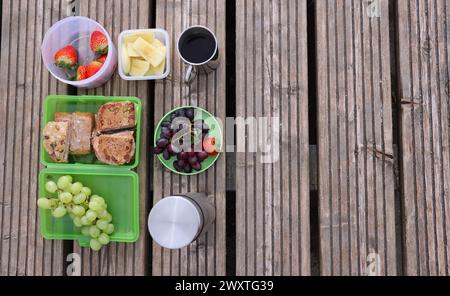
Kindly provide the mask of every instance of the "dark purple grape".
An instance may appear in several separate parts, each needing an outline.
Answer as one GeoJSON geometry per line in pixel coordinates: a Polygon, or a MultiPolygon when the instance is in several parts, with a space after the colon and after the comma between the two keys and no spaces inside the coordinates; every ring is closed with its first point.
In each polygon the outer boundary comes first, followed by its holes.
{"type": "Polygon", "coordinates": [[[186,117],[186,114],[185,109],[179,109],[178,112],[178,116],[181,117],[186,117]]]}
{"type": "Polygon", "coordinates": [[[171,156],[168,150],[166,148],[163,152],[163,157],[165,160],[169,160],[171,157],[171,156]]]}
{"type": "Polygon", "coordinates": [[[162,153],[164,149],[159,147],[155,147],[153,150],[154,154],[156,154],[157,155],[162,153]]]}
{"type": "Polygon", "coordinates": [[[176,156],[177,154],[173,145],[171,144],[169,144],[166,149],[167,149],[167,150],[171,156],[176,156]]]}
{"type": "Polygon", "coordinates": [[[200,151],[202,152],[197,152],[196,154],[199,161],[201,162],[205,160],[209,156],[207,152],[205,151],[200,151]]]}
{"type": "Polygon", "coordinates": [[[156,143],[159,148],[165,148],[167,147],[169,143],[168,139],[162,138],[158,140],[157,143],[156,143]]]}
{"type": "Polygon", "coordinates": [[[188,161],[190,165],[191,164],[192,166],[200,161],[198,159],[196,156],[191,156],[193,157],[189,157],[188,161]]]}
{"type": "Polygon", "coordinates": [[[185,152],[183,152],[179,153],[179,155],[180,159],[184,160],[188,160],[189,156],[189,154],[185,152]]]}
{"type": "Polygon", "coordinates": [[[165,127],[164,126],[161,130],[161,136],[167,139],[171,139],[172,135],[172,134],[169,128],[165,127]]]}
{"type": "Polygon", "coordinates": [[[196,151],[195,153],[193,148],[191,148],[191,151],[187,152],[188,156],[188,158],[196,156],[196,151]]]}
{"type": "Polygon", "coordinates": [[[184,167],[181,167],[178,162],[179,161],[175,161],[173,164],[176,171],[180,172],[184,172],[184,167]]]}
{"type": "Polygon", "coordinates": [[[179,160],[177,161],[179,166],[182,168],[184,168],[186,166],[187,162],[184,160],[179,160]]]}
{"type": "Polygon", "coordinates": [[[183,129],[183,125],[181,124],[179,124],[178,127],[174,126],[174,128],[172,130],[173,134],[175,134],[179,132],[183,129]]]}
{"type": "Polygon", "coordinates": [[[202,170],[202,166],[201,163],[198,162],[194,164],[191,164],[192,168],[197,171],[201,171],[202,170]]]}
{"type": "Polygon", "coordinates": [[[191,165],[187,164],[184,166],[184,172],[188,174],[190,174],[192,172],[192,168],[191,165]]]}
{"type": "Polygon", "coordinates": [[[167,121],[163,121],[165,122],[162,122],[161,126],[163,127],[170,128],[171,127],[171,123],[167,121]]]}
{"type": "Polygon", "coordinates": [[[194,109],[190,108],[188,108],[187,110],[186,108],[185,115],[190,121],[193,121],[195,116],[195,114],[194,109]]]}

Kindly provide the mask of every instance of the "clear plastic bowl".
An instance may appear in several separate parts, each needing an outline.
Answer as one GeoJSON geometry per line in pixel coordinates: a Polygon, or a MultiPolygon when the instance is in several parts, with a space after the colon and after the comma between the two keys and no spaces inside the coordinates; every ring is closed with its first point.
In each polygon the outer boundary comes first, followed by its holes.
{"type": "Polygon", "coordinates": [[[117,65],[117,54],[116,49],[108,32],[98,23],[86,17],[76,16],[78,17],[69,17],[55,23],[46,33],[41,47],[41,51],[44,64],[48,70],[55,78],[64,83],[80,88],[93,88],[101,86],[109,80],[114,73],[117,65]],[[76,73],[57,67],[54,62],[54,56],[58,50],[68,45],[73,45],[78,49],[79,64],[86,65],[92,61],[95,56],[90,47],[90,36],[96,29],[104,33],[108,40],[109,45],[108,56],[102,68],[93,76],[87,79],[79,81],[72,81],[67,78],[76,73]]]}

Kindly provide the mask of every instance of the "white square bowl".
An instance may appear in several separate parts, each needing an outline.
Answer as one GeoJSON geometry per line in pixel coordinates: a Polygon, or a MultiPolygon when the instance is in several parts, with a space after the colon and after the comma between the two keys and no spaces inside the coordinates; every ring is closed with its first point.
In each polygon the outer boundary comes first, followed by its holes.
{"type": "Polygon", "coordinates": [[[118,56],[119,74],[122,79],[130,81],[155,80],[165,79],[170,73],[171,66],[170,61],[170,43],[169,36],[168,32],[162,29],[154,28],[156,29],[150,29],[128,30],[124,31],[120,33],[118,43],[118,56]],[[139,76],[132,76],[126,75],[123,71],[122,58],[122,52],[123,38],[127,35],[135,33],[141,33],[143,32],[153,32],[155,37],[160,41],[166,46],[166,64],[164,73],[161,75],[139,76]]]}

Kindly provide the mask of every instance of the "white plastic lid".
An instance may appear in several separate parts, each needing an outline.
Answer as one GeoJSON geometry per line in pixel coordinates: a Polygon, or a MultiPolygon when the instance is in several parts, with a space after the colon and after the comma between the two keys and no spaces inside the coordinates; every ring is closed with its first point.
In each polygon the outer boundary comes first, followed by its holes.
{"type": "Polygon", "coordinates": [[[194,203],[187,198],[180,196],[173,196],[162,199],[154,206],[149,215],[148,224],[149,231],[154,241],[155,241],[162,247],[170,249],[180,249],[189,245],[195,240],[202,229],[203,222],[200,210],[194,203]]]}

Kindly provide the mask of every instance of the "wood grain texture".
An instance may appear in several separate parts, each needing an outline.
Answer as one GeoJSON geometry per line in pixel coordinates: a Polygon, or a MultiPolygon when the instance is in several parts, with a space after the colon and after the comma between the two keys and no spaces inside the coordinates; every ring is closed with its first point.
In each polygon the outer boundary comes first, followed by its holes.
{"type": "Polygon", "coordinates": [[[395,275],[397,271],[395,225],[394,155],[393,150],[389,32],[389,4],[387,0],[372,1],[335,0],[337,1],[316,1],[317,68],[318,96],[318,143],[320,251],[320,271],[322,275],[395,275]]]}
{"type": "Polygon", "coordinates": [[[39,48],[45,33],[51,25],[63,17],[66,11],[65,1],[45,0],[33,1],[29,0],[13,1],[3,1],[2,10],[1,55],[1,66],[0,90],[3,95],[0,108],[0,155],[1,159],[0,175],[0,275],[64,275],[63,241],[44,241],[40,233],[37,206],[39,161],[40,125],[41,108],[43,100],[49,94],[67,94],[67,87],[52,77],[43,64],[39,48]]]}
{"type": "Polygon", "coordinates": [[[268,118],[270,123],[268,133],[263,137],[262,123],[255,127],[237,127],[236,180],[236,253],[237,257],[236,270],[237,275],[310,275],[309,181],[308,106],[307,19],[306,17],[307,1],[281,0],[266,1],[246,0],[237,0],[236,12],[236,117],[246,120],[268,118]],[[270,154],[259,144],[267,142],[272,144],[270,154]],[[279,123],[271,122],[272,118],[279,118],[279,123]]]}
{"type": "Polygon", "coordinates": [[[413,1],[399,0],[398,4],[399,48],[399,60],[401,120],[401,146],[403,181],[402,189],[404,232],[404,244],[405,274],[410,275],[449,275],[450,237],[450,144],[449,140],[450,122],[450,84],[449,80],[450,66],[449,52],[450,48],[450,4],[445,0],[426,1],[422,0],[413,1]]]}
{"type": "MultiPolygon", "coordinates": [[[[155,101],[155,124],[162,118],[165,113],[178,106],[192,105],[203,107],[225,123],[225,90],[226,66],[225,51],[226,47],[225,38],[225,21],[226,17],[225,0],[208,1],[204,0],[156,0],[156,27],[165,28],[171,37],[172,67],[170,76],[165,80],[156,82],[155,101]],[[176,42],[179,35],[188,26],[198,24],[209,27],[217,36],[219,43],[219,55],[221,64],[216,71],[207,76],[200,76],[188,87],[182,80],[186,69],[179,57],[176,48],[176,42]]],[[[154,157],[154,196],[153,200],[156,204],[162,197],[189,192],[204,192],[212,196],[216,211],[216,221],[213,229],[193,244],[181,250],[172,251],[162,248],[155,243],[153,245],[153,260],[152,269],[153,275],[225,275],[225,258],[226,254],[225,243],[226,239],[225,234],[226,223],[225,218],[226,179],[225,154],[222,154],[214,166],[205,173],[194,177],[181,177],[171,173],[161,165],[158,159],[154,157]]]]}
{"type": "MultiPolygon", "coordinates": [[[[141,99],[143,110],[142,119],[140,164],[137,170],[139,177],[140,201],[140,238],[135,244],[113,243],[106,247],[100,252],[93,252],[88,249],[79,248],[78,242],[74,242],[74,252],[80,254],[82,258],[82,275],[145,275],[147,270],[149,251],[147,230],[148,200],[149,173],[148,152],[148,118],[149,106],[154,102],[149,102],[149,82],[129,82],[122,80],[117,71],[112,79],[102,87],[91,90],[79,90],[78,94],[114,96],[135,96],[141,99]]],[[[80,15],[90,17],[103,25],[113,39],[116,46],[120,32],[124,30],[149,28],[150,10],[150,2],[143,0],[131,0],[127,1],[113,0],[80,0],[80,15]]]]}

